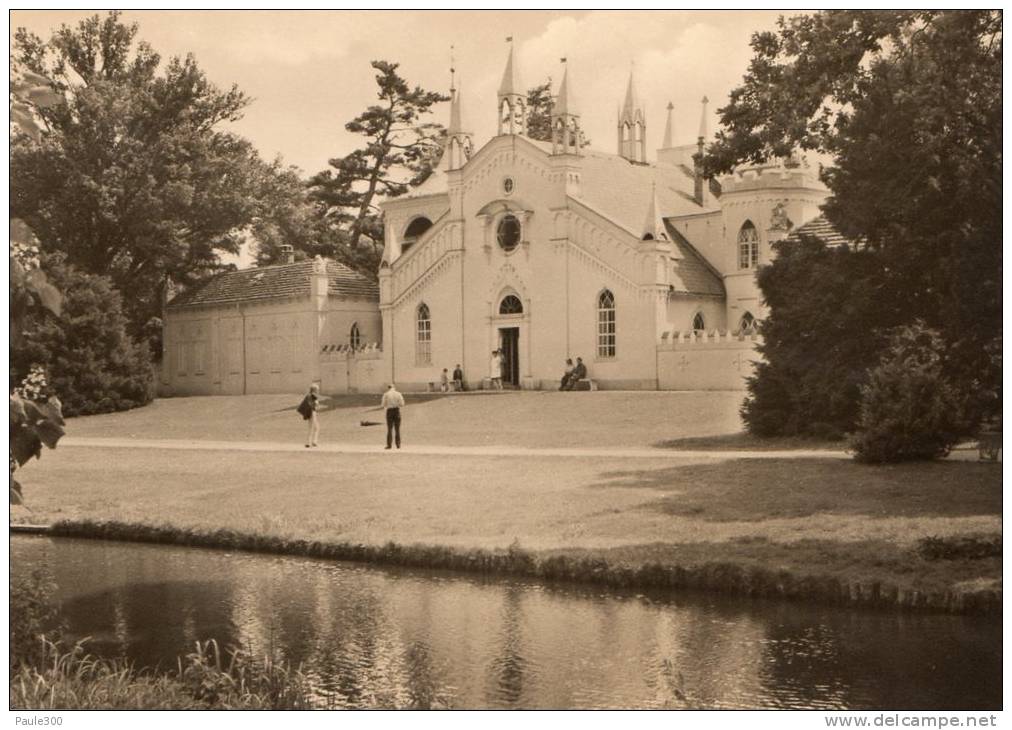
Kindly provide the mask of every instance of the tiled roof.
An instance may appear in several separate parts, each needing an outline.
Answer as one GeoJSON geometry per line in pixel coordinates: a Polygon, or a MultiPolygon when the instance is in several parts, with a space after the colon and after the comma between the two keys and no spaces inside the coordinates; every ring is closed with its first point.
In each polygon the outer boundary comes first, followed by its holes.
{"type": "Polygon", "coordinates": [[[714,209],[701,207],[694,199],[694,181],[692,175],[680,167],[663,165],[633,163],[619,156],[586,149],[582,165],[581,198],[596,210],[614,220],[639,237],[646,219],[654,186],[656,190],[659,215],[664,218],[703,213],[714,209]]]}
{"type": "MultiPolygon", "coordinates": [[[[175,297],[167,306],[172,307],[240,303],[285,298],[309,297],[310,293],[310,278],[313,268],[313,260],[307,260],[295,263],[253,268],[221,273],[175,297]]],[[[378,300],[378,285],[341,263],[329,260],[326,262],[328,278],[328,295],[338,297],[352,297],[378,300]]]]}
{"type": "Polygon", "coordinates": [[[791,232],[786,241],[798,242],[801,237],[806,235],[820,238],[828,247],[848,247],[853,248],[862,242],[856,242],[843,236],[824,216],[820,215],[791,232]]]}
{"type": "Polygon", "coordinates": [[[672,284],[674,293],[725,297],[725,288],[721,277],[683,236],[671,225],[667,223],[666,227],[670,238],[675,249],[677,258],[673,262],[673,279],[672,284]]]}

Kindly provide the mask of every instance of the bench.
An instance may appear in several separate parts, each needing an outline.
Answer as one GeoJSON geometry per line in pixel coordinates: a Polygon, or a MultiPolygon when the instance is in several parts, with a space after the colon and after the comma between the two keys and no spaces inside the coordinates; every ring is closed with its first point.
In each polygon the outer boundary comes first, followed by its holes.
{"type": "Polygon", "coordinates": [[[588,378],[577,380],[572,390],[578,391],[597,391],[598,387],[596,381],[588,378]]]}

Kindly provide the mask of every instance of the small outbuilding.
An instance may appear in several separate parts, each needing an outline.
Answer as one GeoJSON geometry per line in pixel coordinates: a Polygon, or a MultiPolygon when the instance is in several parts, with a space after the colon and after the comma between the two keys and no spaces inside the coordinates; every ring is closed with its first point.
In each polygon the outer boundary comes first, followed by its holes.
{"type": "Polygon", "coordinates": [[[316,259],[221,273],[168,301],[164,312],[163,361],[160,390],[165,395],[201,395],[299,392],[321,378],[320,352],[339,348],[345,351],[373,348],[382,341],[378,288],[373,281],[337,261],[316,259]]]}

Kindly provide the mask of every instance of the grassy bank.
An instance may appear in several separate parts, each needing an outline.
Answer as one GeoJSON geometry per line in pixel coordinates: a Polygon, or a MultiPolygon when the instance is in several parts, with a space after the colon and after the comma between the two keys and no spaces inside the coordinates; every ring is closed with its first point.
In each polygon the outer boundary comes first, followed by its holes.
{"type": "Polygon", "coordinates": [[[1001,582],[1000,537],[957,543],[946,559],[937,558],[938,542],[923,550],[902,553],[888,543],[852,545],[847,549],[835,543],[811,541],[789,545],[752,541],[736,542],[732,551],[722,550],[720,559],[714,559],[710,547],[700,544],[657,544],[602,550],[577,549],[530,551],[516,545],[504,550],[464,549],[441,546],[387,544],[375,545],[293,539],[224,529],[202,530],[114,522],[70,521],[54,524],[53,535],[206,547],[430,569],[444,569],[535,578],[540,580],[585,582],[616,587],[708,590],[751,597],[766,597],[825,602],[835,604],[993,614],[1001,611],[1001,582]],[[994,575],[966,580],[967,575],[994,575]]]}

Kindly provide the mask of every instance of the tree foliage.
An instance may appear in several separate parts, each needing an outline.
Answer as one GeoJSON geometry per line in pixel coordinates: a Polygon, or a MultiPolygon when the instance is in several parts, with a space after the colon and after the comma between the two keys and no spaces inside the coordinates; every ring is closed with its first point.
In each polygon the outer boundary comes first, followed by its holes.
{"type": "Polygon", "coordinates": [[[868,321],[900,323],[903,319],[903,302],[877,282],[878,263],[869,251],[828,247],[817,238],[803,237],[800,241],[775,243],[776,260],[758,271],[758,283],[769,307],[769,315],[761,324],[762,343],[758,348],[763,357],[749,383],[749,392],[741,412],[749,430],[759,436],[804,435],[837,438],[852,430],[857,419],[860,388],[865,381],[867,369],[877,363],[877,355],[884,341],[880,330],[868,326],[868,321]]]}
{"type": "Polygon", "coordinates": [[[890,308],[868,310],[863,326],[871,332],[920,319],[939,331],[953,353],[945,362],[946,373],[966,394],[981,394],[978,412],[999,402],[1001,309],[1002,15],[1000,11],[928,11],[827,11],[780,20],[778,30],[752,36],[753,59],[743,84],[731,93],[729,104],[720,110],[723,127],[703,160],[710,175],[728,170],[737,164],[787,156],[798,147],[833,156],[822,175],[832,194],[823,208],[828,218],[845,236],[864,242],[874,263],[867,282],[875,292],[891,292],[901,304],[901,322],[890,308]]]}
{"type": "Polygon", "coordinates": [[[861,387],[860,414],[857,428],[850,442],[857,460],[876,463],[938,458],[947,455],[965,429],[962,421],[961,402],[957,390],[944,376],[943,365],[947,348],[938,332],[917,324],[898,328],[892,334],[880,363],[870,371],[867,383],[861,387]]]}
{"type": "MultiPolygon", "coordinates": [[[[18,386],[12,389],[9,398],[9,499],[12,504],[23,503],[22,486],[14,476],[15,471],[32,457],[40,458],[43,445],[53,449],[64,434],[64,421],[59,398],[45,392],[45,371],[35,366],[18,386]]],[[[10,343],[12,353],[19,353],[23,343],[23,335],[31,317],[42,319],[61,315],[63,299],[61,292],[52,284],[40,267],[38,240],[33,232],[22,220],[11,218],[10,222],[9,255],[9,293],[10,343]]],[[[11,129],[36,141],[42,134],[38,122],[38,110],[63,104],[63,97],[57,93],[50,79],[28,71],[15,62],[11,68],[10,99],[11,129]]]]}
{"type": "Polygon", "coordinates": [[[38,141],[21,134],[13,140],[11,159],[11,209],[37,233],[45,250],[66,252],[68,262],[82,271],[109,277],[123,298],[135,337],[159,312],[166,276],[185,287],[220,267],[219,253],[236,253],[256,217],[265,218],[265,200],[282,170],[264,163],[250,143],[220,126],[239,119],[250,100],[234,86],[223,91],[209,81],[193,57],[163,59],[146,42],[136,40],[139,27],[122,23],[117,12],[92,16],[74,27],[62,26],[46,41],[22,28],[15,33],[13,55],[33,73],[49,75],[67,104],[40,110],[42,133],[38,141]]]}
{"type": "Polygon", "coordinates": [[[440,124],[425,120],[434,104],[449,100],[449,96],[411,86],[397,71],[399,64],[374,60],[371,65],[376,70],[377,96],[379,103],[371,105],[344,126],[348,131],[365,137],[363,146],[342,157],[329,160],[330,168],[314,175],[310,181],[310,196],[316,203],[330,233],[329,245],[333,247],[335,255],[371,277],[376,277],[383,242],[383,230],[377,204],[380,199],[396,197],[408,191],[411,186],[421,184],[431,173],[441,154],[441,143],[445,138],[445,128],[440,124]]]}
{"type": "Polygon", "coordinates": [[[63,414],[71,416],[118,411],[147,404],[154,396],[154,373],[146,346],[135,342],[127,333],[127,320],[122,310],[120,298],[108,278],[81,272],[67,263],[65,253],[43,254],[42,267],[49,279],[63,294],[62,311],[58,317],[30,315],[22,340],[22,345],[11,353],[11,386],[21,382],[33,367],[42,367],[48,376],[47,391],[61,395],[63,414]]]}

